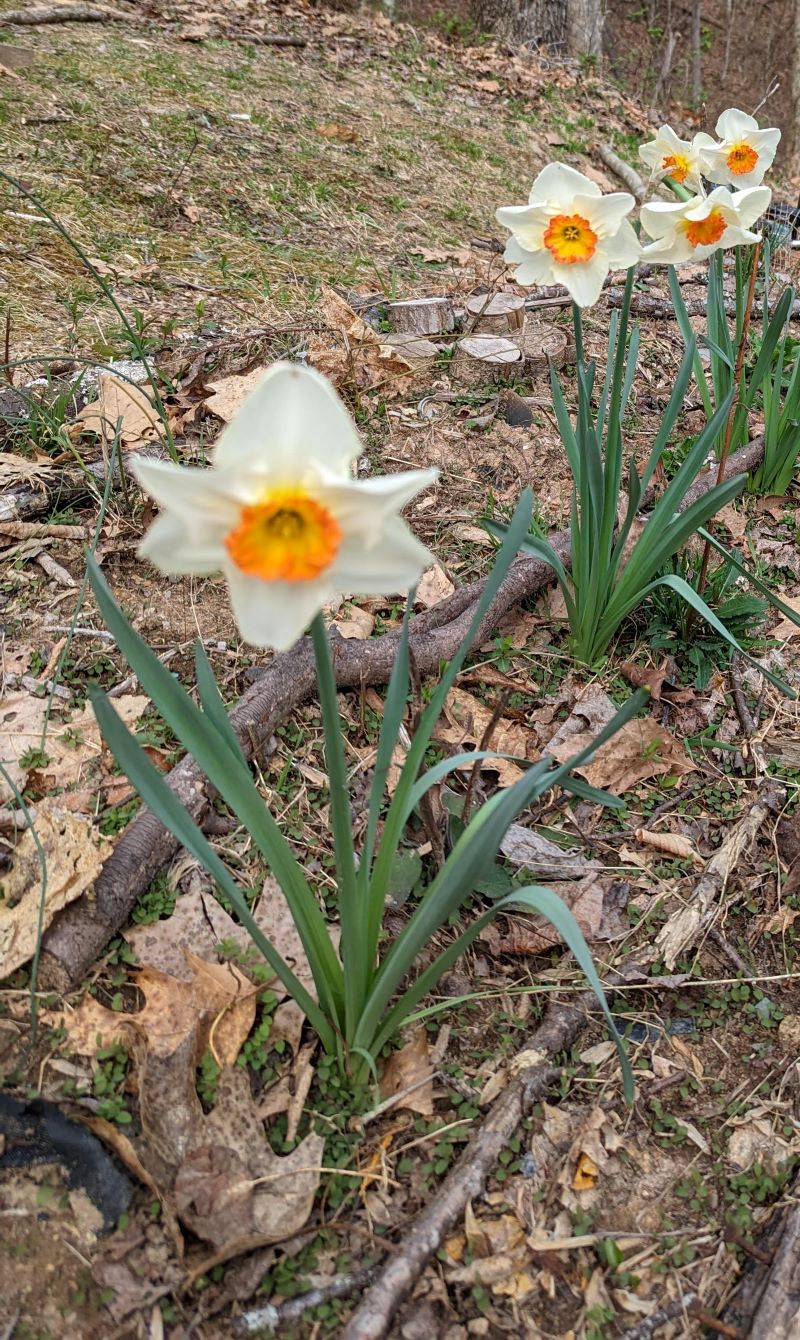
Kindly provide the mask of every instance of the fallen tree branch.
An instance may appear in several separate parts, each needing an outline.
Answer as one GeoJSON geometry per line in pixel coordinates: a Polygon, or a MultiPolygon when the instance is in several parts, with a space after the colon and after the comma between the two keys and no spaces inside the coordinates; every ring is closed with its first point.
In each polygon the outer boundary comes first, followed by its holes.
{"type": "Polygon", "coordinates": [[[647,185],[639,173],[633,167],[623,160],[606,144],[600,143],[594,146],[594,151],[599,159],[612,171],[627,188],[640,204],[647,194],[647,185]]]}
{"type": "MultiPolygon", "coordinates": [[[[631,302],[631,310],[634,315],[660,319],[674,319],[675,309],[671,299],[642,293],[634,293],[631,302]]],[[[707,306],[705,299],[688,299],[685,304],[689,316],[706,316],[707,306]]],[[[610,307],[621,307],[623,300],[623,290],[618,287],[610,287],[605,291],[610,307]]],[[[800,300],[795,300],[789,313],[789,320],[800,320],[800,300]]],[[[730,317],[736,316],[736,305],[734,300],[726,299],[724,305],[726,314],[730,317]]],[[[760,317],[763,313],[763,303],[755,302],[752,311],[754,317],[760,317]]],[[[773,312],[777,304],[777,300],[769,306],[773,312]]]]}
{"type": "Polygon", "coordinates": [[[517,1059],[519,1067],[509,1082],[433,1199],[404,1232],[400,1250],[389,1258],[342,1333],[342,1340],[381,1340],[389,1331],[397,1310],[450,1230],[460,1221],[468,1202],[482,1194],[488,1178],[525,1115],[535,1103],[544,1098],[558,1072],[547,1059],[571,1046],[588,1022],[592,1003],[598,1003],[588,991],[570,1005],[550,1004],[543,1021],[517,1059]]]}
{"type": "Polygon", "coordinates": [[[712,926],[719,914],[719,900],[725,889],[730,874],[769,818],[779,811],[785,800],[785,794],[771,777],[763,782],[752,805],[732,829],[721,846],[710,859],[688,904],[666,922],[656,937],[655,948],[664,959],[667,969],[671,970],[680,956],[697,941],[703,931],[712,926]]]}
{"type": "MultiPolygon", "coordinates": [[[[40,972],[41,987],[65,991],[81,980],[114,935],[124,926],[139,896],[178,849],[179,844],[149,810],[143,810],[125,831],[102,870],[91,894],[76,899],[57,916],[44,936],[40,972]]],[[[259,752],[288,712],[312,695],[317,684],[311,639],[305,637],[289,652],[276,656],[231,712],[231,722],[248,759],[259,752]]],[[[415,617],[411,624],[411,648],[419,675],[436,673],[442,661],[448,661],[467,636],[484,581],[457,589],[447,600],[415,617]]],[[[388,682],[400,636],[396,631],[366,641],[338,639],[333,643],[334,668],[339,689],[388,682]]],[[[538,558],[517,558],[499,589],[472,643],[474,648],[485,641],[507,611],[554,581],[552,570],[538,558]]],[[[168,774],[167,782],[197,823],[202,821],[210,801],[202,772],[188,755],[168,774]]],[[[763,457],[763,440],[758,438],[730,457],[728,474],[753,470],[763,457]]],[[[715,485],[716,467],[700,476],[684,498],[685,508],[715,485]]],[[[569,562],[570,534],[567,529],[552,537],[552,544],[563,561],[569,562]]]]}
{"type": "Polygon", "coordinates": [[[57,4],[42,7],[19,10],[11,10],[0,14],[0,26],[8,24],[33,26],[71,22],[102,22],[126,20],[130,15],[106,7],[66,4],[57,4]]]}

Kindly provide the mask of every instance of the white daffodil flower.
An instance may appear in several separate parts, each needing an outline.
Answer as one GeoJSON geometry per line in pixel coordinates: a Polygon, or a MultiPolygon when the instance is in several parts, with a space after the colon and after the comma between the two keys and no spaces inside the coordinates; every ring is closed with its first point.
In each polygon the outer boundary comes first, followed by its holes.
{"type": "Polygon", "coordinates": [[[701,157],[702,170],[710,181],[742,188],[759,186],[766,172],[773,163],[781,135],[779,128],[760,129],[755,118],[737,109],[730,108],[721,114],[715,127],[720,142],[715,142],[709,134],[701,133],[693,138],[701,157]]]}
{"type": "Polygon", "coordinates": [[[677,265],[690,261],[702,261],[719,249],[754,244],[760,240],[760,234],[750,231],[752,224],[767,210],[772,191],[764,186],[733,193],[726,186],[719,186],[707,197],[697,196],[686,202],[655,201],[641,207],[640,216],[643,229],[654,240],[643,248],[643,259],[658,263],[677,265]]]}
{"type": "Polygon", "coordinates": [[[654,139],[640,146],[638,154],[651,170],[651,175],[660,179],[669,177],[679,184],[702,192],[701,173],[703,169],[697,135],[692,141],[681,140],[668,124],[663,124],[657,132],[654,139]]]}
{"type": "Polygon", "coordinates": [[[405,503],[437,477],[434,469],[356,481],[350,467],[363,449],[348,413],[324,377],[301,366],[277,362],[220,437],[210,470],[188,468],[139,456],[131,463],[136,480],[163,508],[138,550],[164,573],[209,575],[221,571],[229,585],[234,616],[246,642],[285,651],[294,643],[323,605],[338,593],[387,595],[408,590],[432,558],[398,514],[405,503]]]}
{"type": "Polygon", "coordinates": [[[633,196],[627,193],[602,194],[597,185],[575,169],[560,163],[552,163],[540,172],[532,186],[528,205],[503,207],[496,211],[497,221],[512,232],[504,254],[505,260],[517,264],[516,279],[522,285],[563,284],[579,307],[591,307],[598,299],[610,268],[631,266],[640,259],[641,249],[632,226],[626,217],[636,205],[633,196]]]}

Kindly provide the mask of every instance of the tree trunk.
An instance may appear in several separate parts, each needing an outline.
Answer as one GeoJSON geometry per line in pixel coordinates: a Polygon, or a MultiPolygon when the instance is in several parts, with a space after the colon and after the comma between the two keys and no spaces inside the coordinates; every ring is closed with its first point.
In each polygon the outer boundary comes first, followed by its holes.
{"type": "Polygon", "coordinates": [[[588,55],[599,59],[602,51],[602,36],[604,17],[602,0],[474,0],[475,20],[482,29],[493,31],[511,43],[543,46],[557,54],[577,56],[588,55]]]}
{"type": "Polygon", "coordinates": [[[701,41],[701,23],[700,0],[692,0],[691,21],[691,104],[694,109],[700,108],[702,94],[701,41]]]}

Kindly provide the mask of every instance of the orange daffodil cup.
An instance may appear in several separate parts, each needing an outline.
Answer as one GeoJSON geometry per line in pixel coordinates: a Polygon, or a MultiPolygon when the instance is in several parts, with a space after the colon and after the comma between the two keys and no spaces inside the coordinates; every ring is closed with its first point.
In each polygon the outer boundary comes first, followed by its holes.
{"type": "Polygon", "coordinates": [[[633,195],[622,192],[603,195],[597,185],[584,175],[565,164],[551,163],[540,172],[533,184],[527,205],[501,207],[496,212],[497,221],[512,232],[504,254],[506,260],[517,264],[516,279],[521,284],[564,284],[578,308],[592,306],[599,298],[604,282],[611,268],[627,268],[640,259],[641,249],[628,216],[635,206],[633,195]]]}
{"type": "Polygon", "coordinates": [[[138,456],[131,464],[136,479],[163,509],[141,544],[139,553],[165,573],[208,575],[221,571],[228,583],[235,619],[246,642],[283,651],[291,647],[328,600],[337,594],[393,594],[407,591],[433,559],[398,514],[406,502],[436,479],[435,469],[356,480],[350,470],[363,448],[348,413],[324,377],[299,365],[276,363],[217,441],[210,470],[193,469],[138,456]]]}

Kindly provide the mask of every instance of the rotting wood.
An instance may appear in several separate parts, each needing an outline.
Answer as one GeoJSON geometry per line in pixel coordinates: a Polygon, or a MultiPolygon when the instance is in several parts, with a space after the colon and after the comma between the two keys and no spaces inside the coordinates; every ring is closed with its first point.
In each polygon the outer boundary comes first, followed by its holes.
{"type": "Polygon", "coordinates": [[[426,337],[449,332],[454,329],[455,321],[452,301],[448,296],[395,301],[388,303],[386,310],[388,323],[395,333],[426,337]]]}
{"type": "MultiPolygon", "coordinates": [[[[90,896],[81,896],[56,917],[44,936],[39,978],[43,989],[67,990],[80,981],[128,919],[137,900],[180,846],[154,815],[145,808],[127,828],[103,868],[90,896]]],[[[275,657],[231,712],[231,723],[248,759],[259,752],[289,712],[312,695],[317,681],[310,639],[304,638],[289,652],[275,657]]],[[[450,598],[411,619],[411,646],[419,675],[436,673],[441,663],[450,659],[467,635],[485,581],[459,587],[450,598]]],[[[339,689],[388,682],[399,641],[398,631],[365,641],[338,639],[333,643],[334,669],[339,689]]],[[[480,647],[508,610],[555,580],[551,569],[540,560],[522,556],[511,566],[471,644],[480,647]]],[[[201,823],[210,800],[202,772],[188,755],[169,772],[166,781],[196,821],[201,823]]],[[[756,469],[763,457],[763,438],[757,438],[732,456],[728,464],[729,475],[756,469]]],[[[687,507],[714,486],[715,469],[705,472],[688,491],[683,506],[687,507]]],[[[569,562],[570,536],[568,529],[550,538],[563,562],[569,562]]],[[[648,506],[653,494],[648,490],[642,502],[648,506]]]]}
{"type": "Polygon", "coordinates": [[[131,15],[106,7],[64,4],[58,4],[19,10],[10,10],[0,14],[0,25],[24,25],[33,26],[71,22],[104,22],[129,20],[131,15]]]}
{"type": "Polygon", "coordinates": [[[535,1031],[525,1047],[510,1063],[511,1078],[437,1193],[413,1223],[404,1230],[400,1251],[390,1257],[342,1332],[342,1340],[383,1340],[389,1331],[398,1309],[449,1231],[459,1222],[469,1202],[482,1194],[488,1178],[528,1110],[545,1096],[559,1072],[547,1059],[571,1046],[589,1021],[595,998],[589,993],[582,993],[572,1005],[550,1003],[541,1026],[535,1031]]]}
{"type": "Polygon", "coordinates": [[[525,325],[525,298],[521,295],[502,291],[491,294],[476,294],[466,299],[465,306],[468,325],[472,333],[506,335],[516,338],[522,333],[525,325]]]}
{"type": "Polygon", "coordinates": [[[504,379],[516,371],[523,371],[523,355],[517,343],[506,337],[491,335],[474,335],[461,340],[456,346],[451,366],[452,377],[457,380],[474,385],[485,385],[504,379]]]}
{"type": "Polygon", "coordinates": [[[408,334],[395,333],[380,336],[381,346],[386,345],[395,350],[413,367],[420,370],[430,366],[439,356],[440,350],[438,346],[427,338],[408,334]]]}
{"type": "Polygon", "coordinates": [[[729,833],[724,842],[709,861],[688,904],[666,922],[656,937],[655,946],[658,955],[663,957],[667,968],[671,971],[678,959],[719,916],[719,900],[737,863],[769,818],[778,813],[785,800],[785,793],[770,778],[762,784],[752,805],[729,833]]]}

